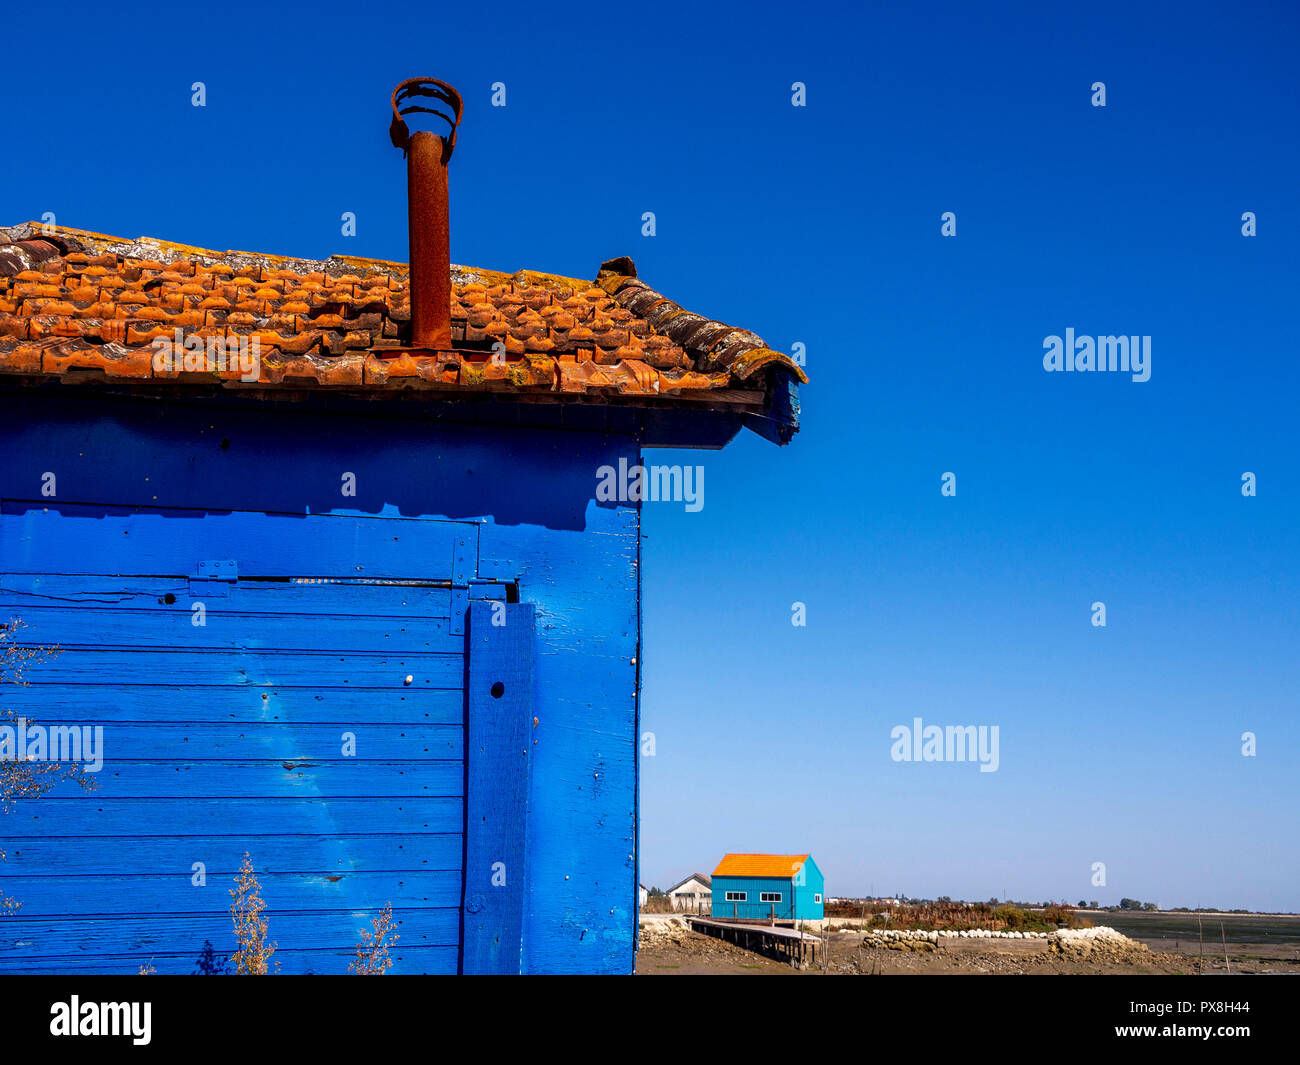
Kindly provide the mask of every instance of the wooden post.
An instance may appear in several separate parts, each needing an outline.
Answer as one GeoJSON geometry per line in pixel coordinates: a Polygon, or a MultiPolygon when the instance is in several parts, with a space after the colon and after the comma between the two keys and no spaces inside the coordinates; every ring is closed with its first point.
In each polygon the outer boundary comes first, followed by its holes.
{"type": "Polygon", "coordinates": [[[523,915],[526,892],[527,812],[532,760],[533,717],[534,609],[530,604],[506,604],[505,625],[493,624],[493,602],[474,601],[469,608],[465,824],[466,854],[463,878],[463,909],[462,972],[469,974],[520,974],[523,970],[523,915]]]}

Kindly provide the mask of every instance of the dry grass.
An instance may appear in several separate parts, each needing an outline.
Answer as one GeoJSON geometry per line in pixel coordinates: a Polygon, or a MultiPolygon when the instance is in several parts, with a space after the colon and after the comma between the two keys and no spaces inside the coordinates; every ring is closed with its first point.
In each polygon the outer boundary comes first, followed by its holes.
{"type": "Polygon", "coordinates": [[[267,923],[262,914],[266,907],[249,853],[245,852],[235,887],[230,892],[233,901],[230,910],[238,949],[230,960],[238,975],[268,975],[270,960],[276,949],[276,943],[267,943],[267,923]]]}
{"type": "MultiPolygon", "coordinates": [[[[46,794],[63,780],[72,780],[89,791],[97,786],[93,777],[82,772],[82,766],[55,761],[19,760],[9,758],[0,761],[0,812],[10,812],[18,800],[38,798],[46,794]]],[[[19,645],[14,642],[18,632],[27,626],[19,619],[15,618],[0,626],[0,684],[27,685],[26,673],[32,666],[58,655],[59,647],[39,647],[19,645]]],[[[20,908],[21,902],[0,892],[0,915],[14,913],[20,908]]],[[[0,723],[11,723],[17,729],[17,717],[12,711],[0,709],[0,723]]],[[[5,860],[5,852],[0,848],[0,861],[5,860]]],[[[36,723],[30,719],[25,719],[26,727],[36,723]]]]}
{"type": "Polygon", "coordinates": [[[1091,922],[1079,917],[1071,906],[1063,904],[1053,905],[1043,910],[1028,910],[1006,904],[995,906],[989,903],[935,902],[889,904],[876,902],[827,904],[824,914],[829,917],[861,917],[865,927],[904,930],[922,929],[929,930],[1051,931],[1060,928],[1091,927],[1091,922]]]}
{"type": "Polygon", "coordinates": [[[391,909],[391,903],[387,903],[379,916],[373,920],[371,931],[362,931],[362,941],[357,944],[355,960],[349,965],[349,973],[360,975],[384,975],[393,963],[388,953],[389,948],[395,945],[400,937],[393,930],[394,926],[391,909]]]}

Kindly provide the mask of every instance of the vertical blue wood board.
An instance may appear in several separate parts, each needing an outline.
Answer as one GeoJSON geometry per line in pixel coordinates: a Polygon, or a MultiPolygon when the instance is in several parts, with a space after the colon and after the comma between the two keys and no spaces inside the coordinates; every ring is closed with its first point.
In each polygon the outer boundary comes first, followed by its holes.
{"type": "Polygon", "coordinates": [[[531,780],[534,704],[534,607],[529,604],[498,604],[476,601],[469,609],[466,744],[466,847],[463,927],[463,971],[467,974],[520,974],[523,970],[523,915],[527,900],[527,817],[531,780]]]}

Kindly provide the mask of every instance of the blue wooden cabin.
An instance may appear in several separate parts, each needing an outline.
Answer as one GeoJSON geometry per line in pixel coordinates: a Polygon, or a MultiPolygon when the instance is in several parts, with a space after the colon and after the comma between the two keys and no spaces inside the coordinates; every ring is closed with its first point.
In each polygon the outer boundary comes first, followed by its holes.
{"type": "Polygon", "coordinates": [[[719,863],[712,877],[712,916],[719,919],[758,920],[822,919],[823,915],[824,877],[810,855],[728,854],[719,863]]]}
{"type": "Polygon", "coordinates": [[[75,726],[103,760],[91,792],[69,783],[0,817],[0,890],[22,908],[0,921],[0,972],[193,972],[207,943],[220,961],[234,950],[228,892],[245,851],[255,864],[282,973],[345,973],[360,934],[388,902],[399,924],[393,972],[631,972],[637,923],[641,494],[599,491],[610,470],[634,470],[654,447],[720,448],[746,426],[781,444],[795,433],[799,368],[751,334],[685,311],[637,279],[630,260],[613,260],[593,280],[451,268],[450,345],[435,350],[411,345],[411,284],[406,264],[346,258],[314,262],[29,225],[0,231],[0,621],[22,620],[9,641],[61,650],[29,672],[30,687],[0,686],[0,708],[41,728],[75,726]],[[257,367],[237,362],[256,337],[257,367]]]}

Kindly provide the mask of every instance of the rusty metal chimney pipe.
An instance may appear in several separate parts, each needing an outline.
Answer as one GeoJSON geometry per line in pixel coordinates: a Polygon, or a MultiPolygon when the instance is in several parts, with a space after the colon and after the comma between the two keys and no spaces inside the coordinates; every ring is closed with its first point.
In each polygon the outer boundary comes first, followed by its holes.
{"type": "Polygon", "coordinates": [[[451,349],[450,308],[451,301],[448,163],[455,146],[456,132],[462,112],[462,101],[455,89],[445,83],[426,77],[406,80],[394,90],[392,101],[393,118],[389,133],[394,145],[405,151],[407,163],[409,255],[409,289],[412,348],[447,351],[451,349]],[[414,112],[432,113],[449,123],[450,131],[445,137],[423,130],[411,134],[403,117],[414,112]],[[414,97],[430,97],[443,106],[439,109],[408,103],[414,97]]]}
{"type": "Polygon", "coordinates": [[[407,153],[409,245],[409,280],[411,323],[411,347],[450,350],[450,294],[449,187],[447,166],[442,162],[443,140],[429,131],[419,131],[412,136],[407,153]]]}

